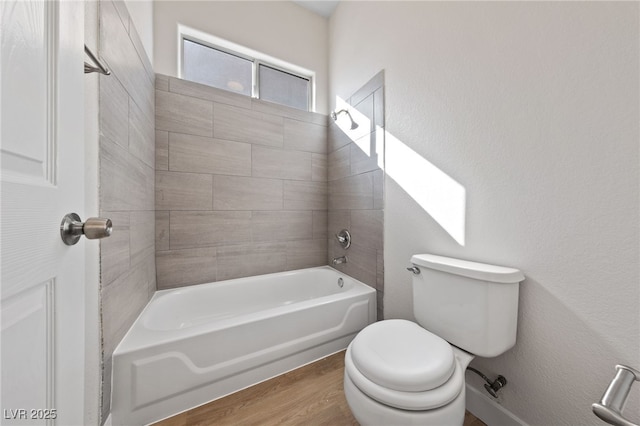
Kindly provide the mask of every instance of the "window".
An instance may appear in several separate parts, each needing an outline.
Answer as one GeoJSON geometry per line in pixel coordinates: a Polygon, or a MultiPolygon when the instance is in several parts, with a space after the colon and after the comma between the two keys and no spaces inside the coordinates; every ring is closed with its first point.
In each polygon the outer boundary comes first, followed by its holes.
{"type": "Polygon", "coordinates": [[[239,93],[249,96],[251,96],[252,86],[253,62],[249,60],[197,43],[184,38],[183,51],[183,77],[188,80],[239,93]]]}
{"type": "MultiPolygon", "coordinates": [[[[299,73],[299,67],[292,66],[288,68],[286,63],[234,45],[239,51],[223,46],[216,45],[182,33],[181,37],[182,45],[182,78],[226,90],[307,111],[312,109],[312,73],[299,73]]],[[[228,46],[232,43],[222,41],[228,46]]]]}
{"type": "Polygon", "coordinates": [[[285,105],[304,110],[308,110],[309,104],[309,79],[285,72],[260,63],[259,68],[259,74],[258,78],[260,90],[260,98],[264,100],[285,105]]]}

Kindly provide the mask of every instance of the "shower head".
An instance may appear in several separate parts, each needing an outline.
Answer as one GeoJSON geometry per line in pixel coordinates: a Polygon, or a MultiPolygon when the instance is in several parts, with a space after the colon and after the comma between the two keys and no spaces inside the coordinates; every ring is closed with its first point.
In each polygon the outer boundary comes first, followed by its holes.
{"type": "Polygon", "coordinates": [[[345,113],[349,118],[351,122],[351,126],[350,129],[352,130],[356,130],[354,129],[358,128],[358,124],[354,121],[349,112],[349,111],[345,109],[342,109],[338,111],[333,111],[330,113],[330,117],[335,121],[337,121],[338,115],[342,113],[345,113]]]}

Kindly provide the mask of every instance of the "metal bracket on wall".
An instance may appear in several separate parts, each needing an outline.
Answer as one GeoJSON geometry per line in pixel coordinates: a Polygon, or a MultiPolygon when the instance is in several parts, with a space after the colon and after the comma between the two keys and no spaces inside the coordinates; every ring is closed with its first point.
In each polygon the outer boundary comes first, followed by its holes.
{"type": "Polygon", "coordinates": [[[111,73],[109,69],[104,65],[102,63],[91,51],[85,44],[84,49],[86,54],[87,54],[94,64],[93,66],[85,61],[84,64],[84,74],[90,73],[97,72],[104,75],[110,75],[111,73]]]}
{"type": "Polygon", "coordinates": [[[623,410],[632,385],[636,381],[640,381],[640,371],[624,365],[616,365],[616,374],[605,391],[599,403],[592,404],[592,410],[599,418],[610,424],[618,426],[638,426],[638,423],[633,423],[622,415],[623,410]]]}

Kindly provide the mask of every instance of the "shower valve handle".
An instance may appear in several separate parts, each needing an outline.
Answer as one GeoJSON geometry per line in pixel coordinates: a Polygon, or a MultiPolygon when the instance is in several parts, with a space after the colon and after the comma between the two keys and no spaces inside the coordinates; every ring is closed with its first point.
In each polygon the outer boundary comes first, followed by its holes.
{"type": "Polygon", "coordinates": [[[348,249],[350,247],[351,243],[351,236],[348,230],[346,229],[342,229],[339,233],[335,235],[339,243],[344,249],[348,249]]]}

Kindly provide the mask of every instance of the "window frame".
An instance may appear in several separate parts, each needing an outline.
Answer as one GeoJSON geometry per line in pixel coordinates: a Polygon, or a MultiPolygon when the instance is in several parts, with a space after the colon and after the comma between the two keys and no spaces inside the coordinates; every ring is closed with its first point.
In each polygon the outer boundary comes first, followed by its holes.
{"type": "MultiPolygon", "coordinates": [[[[264,65],[275,70],[283,72],[308,81],[307,98],[307,112],[315,112],[315,72],[278,59],[214,36],[179,24],[178,27],[178,68],[179,78],[184,78],[184,40],[217,50],[227,54],[247,60],[252,63],[252,77],[251,98],[261,100],[260,95],[259,69],[260,65],[264,65]]],[[[281,104],[268,101],[264,101],[291,108],[298,109],[287,105],[281,104]]]]}
{"type": "MultiPolygon", "coordinates": [[[[184,79],[185,72],[184,67],[185,62],[184,57],[184,41],[186,40],[192,43],[200,45],[204,47],[210,48],[235,57],[246,60],[252,63],[251,78],[251,97],[255,97],[256,92],[255,81],[255,60],[248,56],[243,55],[225,48],[214,46],[208,43],[189,37],[181,37],[180,49],[181,53],[181,64],[178,77],[184,79]]],[[[226,90],[234,93],[233,91],[217,87],[214,87],[221,90],[226,90]]],[[[241,92],[240,95],[245,96],[241,92]]]]}
{"type": "MultiPolygon", "coordinates": [[[[254,73],[253,77],[257,87],[257,94],[259,95],[254,98],[262,100],[259,96],[260,78],[260,65],[263,65],[274,70],[288,74],[295,77],[303,79],[308,81],[307,94],[307,111],[312,111],[312,81],[310,77],[291,72],[290,70],[279,67],[267,62],[263,61],[255,60],[253,65],[254,73]]],[[[292,108],[299,109],[288,105],[281,104],[277,104],[292,108]]],[[[276,103],[274,102],[265,100],[265,102],[276,103]]]]}

